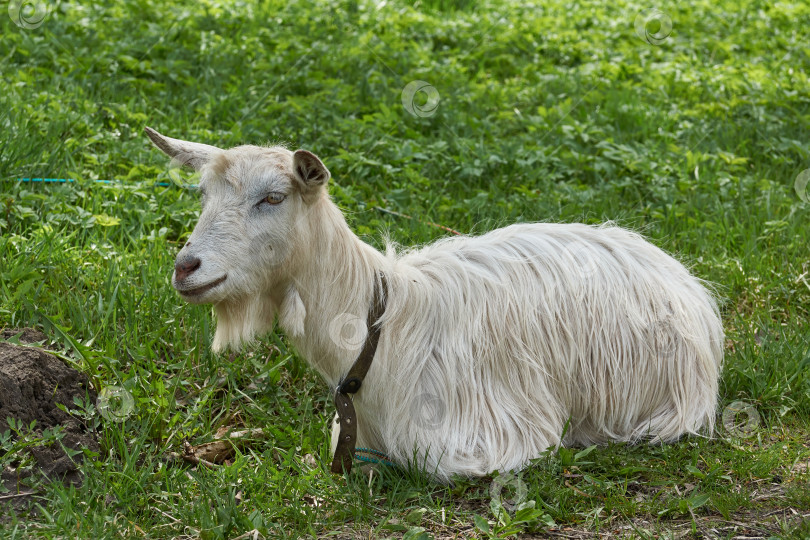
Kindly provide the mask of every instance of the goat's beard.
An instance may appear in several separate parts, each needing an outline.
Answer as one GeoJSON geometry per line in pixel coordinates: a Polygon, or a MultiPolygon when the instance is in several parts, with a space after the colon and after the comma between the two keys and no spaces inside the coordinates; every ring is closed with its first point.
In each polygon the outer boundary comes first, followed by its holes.
{"type": "Polygon", "coordinates": [[[212,346],[213,352],[219,352],[229,348],[236,351],[243,345],[272,330],[278,307],[269,295],[254,294],[256,295],[247,295],[237,299],[219,302],[213,305],[217,321],[215,334],[212,346]]]}

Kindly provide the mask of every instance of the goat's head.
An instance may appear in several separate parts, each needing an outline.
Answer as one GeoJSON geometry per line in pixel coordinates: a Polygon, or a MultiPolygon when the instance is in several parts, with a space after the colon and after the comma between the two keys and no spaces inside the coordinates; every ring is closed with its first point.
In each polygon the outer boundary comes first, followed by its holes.
{"type": "Polygon", "coordinates": [[[155,145],[179,164],[191,167],[202,174],[199,185],[202,198],[202,212],[193,232],[177,256],[172,284],[185,300],[193,303],[248,302],[253,298],[274,293],[293,269],[295,248],[307,242],[309,207],[326,196],[325,185],[331,174],[317,156],[305,150],[290,151],[281,147],[241,146],[226,150],[207,145],[168,138],[149,128],[145,128],[146,133],[155,145]]]}

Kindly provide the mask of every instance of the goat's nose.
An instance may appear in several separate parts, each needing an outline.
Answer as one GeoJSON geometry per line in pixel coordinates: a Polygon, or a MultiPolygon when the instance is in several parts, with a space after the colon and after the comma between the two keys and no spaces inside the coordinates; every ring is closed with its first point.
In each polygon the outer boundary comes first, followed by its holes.
{"type": "Polygon", "coordinates": [[[177,282],[181,281],[198,269],[201,264],[201,260],[194,256],[186,256],[177,260],[175,266],[175,278],[177,282]]]}

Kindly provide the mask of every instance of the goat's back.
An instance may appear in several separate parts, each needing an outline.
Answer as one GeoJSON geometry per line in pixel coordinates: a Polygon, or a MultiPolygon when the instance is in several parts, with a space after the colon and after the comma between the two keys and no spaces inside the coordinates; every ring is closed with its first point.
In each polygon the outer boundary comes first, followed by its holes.
{"type": "Polygon", "coordinates": [[[510,226],[479,237],[452,238],[394,257],[392,293],[384,325],[383,368],[404,384],[385,389],[384,399],[396,403],[380,431],[390,452],[401,459],[413,458],[413,440],[427,463],[440,473],[484,474],[492,470],[518,468],[550,445],[558,444],[567,420],[571,422],[563,443],[582,444],[652,439],[665,441],[713,427],[723,343],[723,329],[711,294],[682,264],[635,233],[613,226],[594,227],[578,224],[531,224],[510,226]]]}

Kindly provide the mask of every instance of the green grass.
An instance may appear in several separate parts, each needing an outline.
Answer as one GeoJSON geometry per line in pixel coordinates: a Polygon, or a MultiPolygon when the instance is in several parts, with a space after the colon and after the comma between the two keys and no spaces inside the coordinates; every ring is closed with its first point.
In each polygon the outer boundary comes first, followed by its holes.
{"type": "MultiPolygon", "coordinates": [[[[257,528],[266,537],[328,536],[503,537],[511,534],[598,533],[642,537],[704,534],[713,526],[722,538],[744,533],[810,537],[799,516],[810,514],[810,234],[810,205],[794,188],[794,178],[810,165],[810,51],[806,39],[810,10],[806,2],[706,1],[660,5],[672,20],[672,33],[655,47],[634,33],[636,15],[651,5],[625,2],[404,2],[373,3],[342,1],[319,4],[113,0],[102,3],[55,3],[39,28],[19,29],[0,9],[0,327],[40,326],[98,386],[123,385],[135,397],[135,412],[121,424],[104,421],[89,403],[86,412],[101,434],[101,454],[86,456],[82,487],[40,484],[36,509],[0,518],[0,535],[7,538],[66,537],[233,538],[257,528]],[[169,285],[174,255],[194,225],[199,206],[193,191],[153,183],[195,181],[190,175],[170,170],[141,133],[145,124],[171,136],[224,146],[281,141],[319,154],[335,176],[331,192],[356,232],[377,247],[385,234],[408,246],[447,235],[427,220],[473,234],[518,221],[615,221],[638,230],[688,264],[695,274],[716,284],[728,336],[720,405],[743,399],[757,409],[761,424],[747,437],[689,438],[667,447],[615,446],[545,455],[504,488],[511,498],[525,485],[522,511],[496,514],[491,478],[437,487],[418,471],[383,470],[369,482],[359,471],[346,479],[328,474],[327,429],[333,408],[327,388],[276,332],[232,359],[209,352],[213,322],[208,308],[183,304],[169,285]],[[263,427],[269,437],[217,470],[166,465],[166,453],[210,440],[219,426],[263,427]],[[419,118],[402,107],[402,91],[413,79],[429,82],[441,97],[434,115],[419,118]],[[18,177],[75,178],[72,184],[48,185],[13,182],[18,177]],[[409,220],[378,212],[380,206],[416,217],[409,220]],[[95,179],[120,179],[114,186],[94,183],[95,179]]],[[[0,465],[19,458],[0,449],[0,465]]]]}

